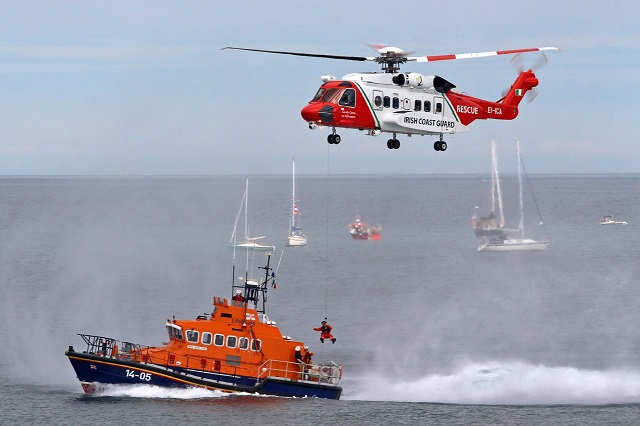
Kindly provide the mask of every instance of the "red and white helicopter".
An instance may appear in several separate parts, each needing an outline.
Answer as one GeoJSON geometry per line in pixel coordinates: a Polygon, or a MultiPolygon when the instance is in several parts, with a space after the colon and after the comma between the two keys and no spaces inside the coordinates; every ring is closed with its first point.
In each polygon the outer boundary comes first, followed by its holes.
{"type": "MultiPolygon", "coordinates": [[[[321,76],[323,83],[312,100],[302,109],[301,114],[311,130],[326,126],[332,129],[328,137],[329,144],[339,144],[342,138],[336,133],[337,128],[359,129],[372,136],[377,136],[384,132],[393,134],[387,142],[388,149],[398,149],[401,144],[396,135],[437,135],[440,139],[433,144],[436,151],[446,151],[447,145],[442,135],[467,131],[470,123],[478,119],[513,120],[518,114],[518,107],[524,95],[539,84],[532,68],[527,70],[520,68],[518,77],[501,99],[494,101],[485,100],[452,91],[456,86],[440,76],[415,73],[399,73],[400,65],[409,61],[426,62],[505,55],[519,55],[523,53],[559,49],[554,47],[542,47],[475,53],[414,57],[399,48],[376,44],[370,46],[379,52],[378,57],[365,57],[317,54],[230,47],[222,48],[257,52],[358,61],[374,61],[382,65],[382,72],[349,73],[339,80],[332,76],[321,76]]],[[[544,52],[542,58],[546,62],[544,52]]]]}

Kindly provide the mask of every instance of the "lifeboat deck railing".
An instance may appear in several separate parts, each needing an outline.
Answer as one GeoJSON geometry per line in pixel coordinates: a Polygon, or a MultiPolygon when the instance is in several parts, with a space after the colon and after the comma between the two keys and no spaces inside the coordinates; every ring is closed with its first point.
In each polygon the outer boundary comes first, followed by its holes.
{"type": "Polygon", "coordinates": [[[86,353],[100,356],[111,357],[117,357],[121,353],[133,354],[137,353],[139,354],[144,349],[149,347],[131,342],[119,341],[115,339],[103,336],[83,334],[78,334],[85,342],[87,344],[86,353]]]}
{"type": "Polygon", "coordinates": [[[272,360],[267,360],[259,368],[257,380],[259,382],[272,377],[276,378],[289,377],[292,373],[301,380],[333,385],[338,385],[342,375],[342,366],[332,362],[320,364],[310,364],[302,365],[296,362],[292,362],[272,360]]]}

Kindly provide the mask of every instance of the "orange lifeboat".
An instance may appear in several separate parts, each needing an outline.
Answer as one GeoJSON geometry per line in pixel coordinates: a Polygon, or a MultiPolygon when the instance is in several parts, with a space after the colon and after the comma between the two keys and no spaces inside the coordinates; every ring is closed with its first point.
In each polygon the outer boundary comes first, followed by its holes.
{"type": "Polygon", "coordinates": [[[231,286],[236,293],[233,299],[214,297],[212,314],[200,315],[191,320],[167,320],[165,325],[170,341],[160,346],[147,346],[102,336],[80,334],[87,348],[79,353],[71,345],[66,353],[86,393],[99,391],[102,385],[123,384],[144,384],[167,387],[197,387],[228,392],[244,392],[293,397],[313,397],[339,399],[342,391],[339,385],[343,367],[334,363],[300,365],[296,360],[296,350],[305,344],[282,334],[276,323],[268,318],[265,311],[266,295],[269,285],[276,277],[271,273],[269,254],[262,283],[246,279],[243,286],[231,286]]]}

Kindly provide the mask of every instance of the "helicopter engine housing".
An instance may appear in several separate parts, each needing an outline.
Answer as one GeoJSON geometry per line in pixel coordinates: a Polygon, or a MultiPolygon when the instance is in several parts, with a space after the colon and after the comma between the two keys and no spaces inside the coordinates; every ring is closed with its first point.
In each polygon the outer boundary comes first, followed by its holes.
{"type": "Polygon", "coordinates": [[[436,75],[431,75],[425,76],[421,74],[412,72],[410,73],[399,73],[392,78],[392,82],[397,85],[402,87],[406,87],[428,89],[434,89],[441,93],[445,93],[456,86],[443,78],[436,75]]]}

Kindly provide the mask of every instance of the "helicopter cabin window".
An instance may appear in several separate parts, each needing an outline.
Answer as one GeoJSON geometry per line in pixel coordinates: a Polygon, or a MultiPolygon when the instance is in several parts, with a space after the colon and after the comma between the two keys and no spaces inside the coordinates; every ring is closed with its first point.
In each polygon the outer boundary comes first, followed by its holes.
{"type": "Polygon", "coordinates": [[[437,101],[435,108],[435,113],[442,113],[442,103],[438,102],[437,101]]]}
{"type": "Polygon", "coordinates": [[[421,111],[422,109],[422,104],[421,100],[415,100],[414,105],[414,111],[421,111]]]}
{"type": "Polygon", "coordinates": [[[258,338],[258,340],[256,340],[255,339],[251,341],[251,350],[256,351],[260,351],[261,347],[261,342],[258,338]]]}
{"type": "Polygon", "coordinates": [[[384,96],[383,103],[384,108],[389,108],[391,104],[390,101],[390,97],[388,96],[384,96]]]}
{"type": "Polygon", "coordinates": [[[355,107],[356,97],[355,89],[349,88],[350,89],[345,89],[345,90],[340,99],[338,103],[339,105],[344,106],[351,107],[355,107]]]}
{"type": "Polygon", "coordinates": [[[208,332],[203,332],[202,335],[202,343],[206,345],[210,345],[212,342],[212,334],[208,332]]]}
{"type": "Polygon", "coordinates": [[[230,336],[227,336],[227,341],[226,346],[230,348],[235,348],[237,343],[237,337],[232,335],[228,335],[230,336]]]}
{"type": "Polygon", "coordinates": [[[410,110],[411,106],[411,102],[410,99],[406,98],[404,99],[403,100],[403,109],[408,110],[410,110]]]}
{"type": "Polygon", "coordinates": [[[377,107],[381,107],[382,105],[382,97],[378,95],[379,96],[375,96],[374,101],[375,106],[377,107]]]}
{"type": "Polygon", "coordinates": [[[238,348],[243,350],[247,350],[249,345],[249,339],[245,337],[240,337],[238,343],[238,348]]]}
{"type": "Polygon", "coordinates": [[[398,97],[396,96],[394,96],[392,100],[392,108],[394,109],[398,109],[399,107],[399,103],[400,101],[398,97]]]}
{"type": "Polygon", "coordinates": [[[312,102],[319,101],[322,97],[326,91],[326,89],[322,87],[321,86],[311,101],[312,102]]]}
{"type": "Polygon", "coordinates": [[[224,346],[224,335],[220,334],[215,334],[214,339],[214,345],[217,346],[224,346]]]}
{"type": "Polygon", "coordinates": [[[187,342],[198,343],[199,339],[199,332],[194,330],[186,330],[187,342]]]}
{"type": "Polygon", "coordinates": [[[424,102],[424,112],[430,112],[431,110],[431,102],[427,100],[425,101],[424,102]]]}

